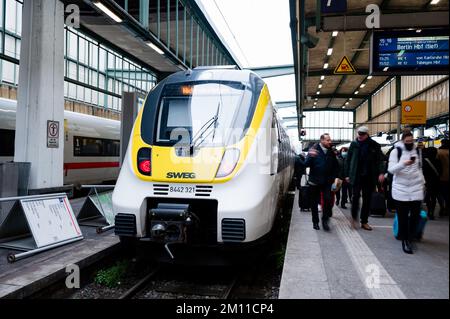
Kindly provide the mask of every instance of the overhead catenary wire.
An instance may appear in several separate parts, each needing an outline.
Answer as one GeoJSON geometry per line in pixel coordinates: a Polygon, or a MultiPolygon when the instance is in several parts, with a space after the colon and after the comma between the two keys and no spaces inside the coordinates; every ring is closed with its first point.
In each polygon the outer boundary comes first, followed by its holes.
{"type": "Polygon", "coordinates": [[[232,36],[240,51],[242,55],[245,60],[246,66],[250,66],[250,64],[246,56],[239,43],[229,25],[225,17],[217,3],[216,0],[213,0],[214,3],[226,25],[232,36]]]}

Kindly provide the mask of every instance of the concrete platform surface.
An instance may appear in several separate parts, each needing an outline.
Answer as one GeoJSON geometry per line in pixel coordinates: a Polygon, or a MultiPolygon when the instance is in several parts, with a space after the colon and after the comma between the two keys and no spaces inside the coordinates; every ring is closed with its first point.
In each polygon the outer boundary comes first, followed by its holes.
{"type": "Polygon", "coordinates": [[[369,222],[373,226],[373,231],[351,228],[350,204],[346,210],[335,206],[330,222],[331,232],[317,231],[312,228],[311,212],[300,212],[298,205],[298,191],[294,204],[279,295],[279,299],[449,299],[449,217],[438,218],[433,221],[428,221],[422,241],[417,244],[417,251],[412,255],[405,254],[402,250],[400,241],[396,240],[392,235],[393,214],[389,214],[384,217],[370,217],[369,222]]]}
{"type": "MultiPolygon", "coordinates": [[[[25,298],[52,284],[57,282],[63,279],[67,276],[66,269],[68,265],[76,264],[82,269],[92,264],[113,252],[119,249],[119,241],[112,230],[97,235],[95,227],[80,226],[84,237],[82,240],[43,252],[37,254],[12,263],[8,263],[7,258],[8,253],[15,252],[10,249],[0,248],[0,298],[25,298]]],[[[77,214],[84,202],[84,198],[71,200],[73,211],[77,214]]]]}

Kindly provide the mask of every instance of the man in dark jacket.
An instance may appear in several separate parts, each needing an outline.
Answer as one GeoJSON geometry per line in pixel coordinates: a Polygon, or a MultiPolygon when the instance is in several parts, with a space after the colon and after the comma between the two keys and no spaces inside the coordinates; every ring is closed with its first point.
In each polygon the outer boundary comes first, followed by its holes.
{"type": "Polygon", "coordinates": [[[368,219],[370,211],[371,197],[378,181],[382,184],[384,181],[384,169],[383,156],[380,145],[370,138],[368,128],[364,126],[360,126],[357,131],[358,137],[351,143],[345,163],[344,173],[347,182],[351,184],[353,193],[352,206],[351,210],[353,219],[352,225],[355,227],[359,209],[359,200],[362,192],[362,205],[360,217],[361,227],[366,230],[373,230],[368,223],[368,219]]]}
{"type": "Polygon", "coordinates": [[[331,139],[329,134],[323,134],[320,138],[320,143],[313,146],[308,153],[305,163],[306,167],[310,167],[309,179],[311,206],[313,229],[320,230],[319,223],[318,207],[321,192],[323,193],[324,199],[324,207],[322,207],[322,225],[324,230],[328,231],[329,229],[328,220],[331,215],[332,206],[331,199],[331,187],[337,177],[339,169],[335,154],[331,149],[332,144],[331,139]]]}

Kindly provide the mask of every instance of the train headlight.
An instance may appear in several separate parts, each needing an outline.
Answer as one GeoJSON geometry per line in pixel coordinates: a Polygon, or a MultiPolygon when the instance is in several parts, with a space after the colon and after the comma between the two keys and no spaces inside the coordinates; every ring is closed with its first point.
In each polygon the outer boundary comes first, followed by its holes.
{"type": "Polygon", "coordinates": [[[138,150],[137,159],[137,163],[138,169],[141,174],[150,176],[151,174],[151,149],[149,148],[142,148],[138,150]]]}
{"type": "Polygon", "coordinates": [[[237,164],[239,159],[240,153],[241,152],[237,149],[231,148],[233,149],[227,149],[224,154],[218,170],[216,176],[216,178],[220,178],[228,176],[233,171],[237,164]]]}

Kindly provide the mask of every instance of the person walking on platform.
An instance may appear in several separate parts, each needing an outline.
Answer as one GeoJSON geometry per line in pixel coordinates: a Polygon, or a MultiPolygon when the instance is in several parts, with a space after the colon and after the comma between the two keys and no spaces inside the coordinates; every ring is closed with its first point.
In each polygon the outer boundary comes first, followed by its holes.
{"type": "Polygon", "coordinates": [[[308,183],[309,183],[313,228],[320,231],[319,223],[318,206],[320,200],[321,192],[323,195],[324,208],[322,206],[322,226],[325,231],[330,231],[328,221],[332,214],[331,187],[338,175],[338,163],[336,159],[335,153],[331,150],[332,142],[329,134],[326,133],[320,136],[320,142],[311,147],[305,161],[305,165],[310,168],[309,179],[308,183]]]}
{"type": "MultiPolygon", "coordinates": [[[[427,206],[428,213],[428,217],[430,220],[434,220],[434,213],[439,192],[440,174],[439,175],[440,167],[440,162],[436,159],[437,155],[437,149],[434,147],[429,147],[422,150],[422,166],[423,174],[425,178],[425,202],[427,206]]],[[[420,149],[419,145],[417,149],[420,149]]]]}
{"type": "Polygon", "coordinates": [[[396,204],[398,220],[398,239],[402,240],[402,248],[405,253],[409,254],[413,254],[413,250],[411,242],[417,235],[417,227],[420,215],[421,208],[421,204],[424,198],[424,191],[425,179],[422,172],[422,161],[420,151],[415,148],[414,143],[413,135],[410,130],[404,130],[401,141],[396,144],[396,148],[392,151],[389,158],[388,171],[393,175],[392,192],[392,196],[396,204]]]}
{"type": "Polygon", "coordinates": [[[372,230],[372,228],[368,223],[368,219],[370,211],[371,197],[374,190],[378,182],[383,184],[384,180],[384,172],[383,155],[379,144],[370,138],[367,126],[362,126],[357,129],[357,138],[351,143],[345,163],[344,173],[346,182],[351,184],[352,190],[352,205],[351,209],[352,215],[352,225],[355,229],[359,210],[359,200],[362,192],[362,205],[360,215],[361,228],[367,230],[372,230]]]}
{"type": "Polygon", "coordinates": [[[345,205],[347,202],[350,197],[351,199],[351,189],[349,183],[346,182],[344,176],[344,169],[345,163],[347,156],[348,150],[346,147],[342,147],[337,157],[339,164],[340,174],[339,172],[339,177],[342,181],[341,191],[336,192],[336,205],[339,205],[339,201],[341,204],[341,208],[345,209],[347,208],[345,205]]]}
{"type": "Polygon", "coordinates": [[[441,170],[440,179],[440,191],[441,189],[440,195],[442,199],[443,204],[440,208],[440,212],[439,213],[440,217],[448,215],[449,188],[449,139],[442,139],[441,146],[438,151],[437,159],[440,163],[441,170]]]}
{"type": "MultiPolygon", "coordinates": [[[[303,154],[299,154],[295,156],[295,164],[294,169],[295,183],[296,187],[299,191],[298,201],[300,209],[305,209],[309,206],[308,204],[308,200],[307,196],[302,196],[303,195],[302,190],[302,184],[301,186],[303,174],[304,175],[306,175],[305,157],[303,154]]],[[[306,195],[306,191],[305,194],[306,195]]]]}

